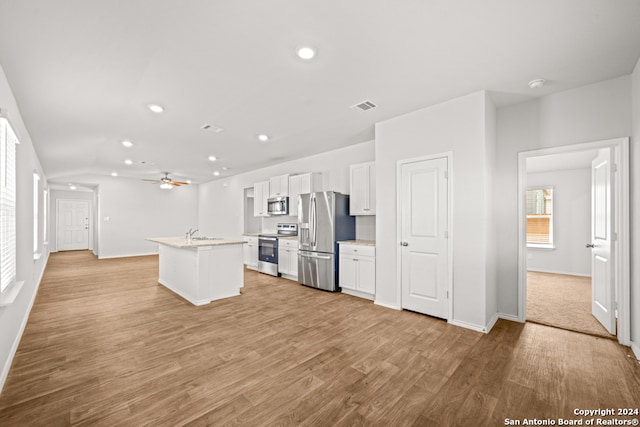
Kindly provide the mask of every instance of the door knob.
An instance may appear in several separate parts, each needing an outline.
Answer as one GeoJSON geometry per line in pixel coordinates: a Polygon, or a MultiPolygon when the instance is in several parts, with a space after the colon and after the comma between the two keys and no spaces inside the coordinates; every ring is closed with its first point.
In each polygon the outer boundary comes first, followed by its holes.
{"type": "Polygon", "coordinates": [[[585,248],[595,248],[595,244],[591,243],[587,243],[585,246],[587,247],[585,248]]]}
{"type": "Polygon", "coordinates": [[[401,242],[401,246],[406,246],[404,247],[408,246],[408,242],[401,242]]]}

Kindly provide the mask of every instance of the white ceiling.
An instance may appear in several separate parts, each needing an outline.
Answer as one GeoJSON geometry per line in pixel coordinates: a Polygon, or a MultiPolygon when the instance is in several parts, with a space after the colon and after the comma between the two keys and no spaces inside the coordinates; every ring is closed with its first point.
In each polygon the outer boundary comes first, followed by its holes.
{"type": "Polygon", "coordinates": [[[134,0],[124,1],[84,0],[0,0],[0,60],[49,181],[63,183],[78,175],[119,173],[121,177],[160,178],[160,171],[169,171],[177,178],[203,182],[373,139],[376,122],[479,90],[488,90],[499,106],[631,73],[640,53],[640,2],[636,0],[397,0],[274,0],[270,1],[206,0],[134,0]],[[316,60],[305,62],[294,56],[295,47],[308,44],[318,49],[316,60]],[[365,113],[348,107],[368,98],[380,106],[365,113]],[[535,78],[547,78],[547,86],[531,91],[526,83],[535,78]],[[159,116],[145,107],[156,102],[167,109],[159,116]],[[205,123],[225,128],[221,134],[200,129],[205,123]],[[273,136],[268,143],[259,143],[255,137],[262,132],[273,136]],[[119,141],[131,139],[135,147],[126,150],[119,141]],[[215,163],[207,161],[209,154],[219,157],[215,163]],[[125,157],[135,161],[131,167],[123,163],[125,157]],[[214,178],[214,169],[223,173],[214,178]]]}

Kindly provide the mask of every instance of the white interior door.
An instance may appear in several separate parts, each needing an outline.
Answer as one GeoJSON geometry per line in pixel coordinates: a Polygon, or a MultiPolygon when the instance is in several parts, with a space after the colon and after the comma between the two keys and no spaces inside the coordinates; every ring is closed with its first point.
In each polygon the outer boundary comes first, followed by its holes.
{"type": "Polygon", "coordinates": [[[57,248],[59,251],[68,250],[78,250],[89,249],[89,200],[59,200],[57,206],[57,248]]]}
{"type": "Polygon", "coordinates": [[[450,316],[447,291],[448,283],[448,184],[448,158],[434,159],[401,164],[401,198],[400,202],[401,238],[401,272],[402,304],[403,308],[446,319],[450,316]]]}
{"type": "Polygon", "coordinates": [[[616,334],[615,309],[615,288],[612,274],[613,258],[614,254],[612,250],[613,226],[612,213],[612,185],[611,148],[600,149],[599,155],[592,161],[592,210],[591,231],[592,241],[586,246],[591,248],[592,274],[592,313],[601,324],[612,334],[616,334]]]}

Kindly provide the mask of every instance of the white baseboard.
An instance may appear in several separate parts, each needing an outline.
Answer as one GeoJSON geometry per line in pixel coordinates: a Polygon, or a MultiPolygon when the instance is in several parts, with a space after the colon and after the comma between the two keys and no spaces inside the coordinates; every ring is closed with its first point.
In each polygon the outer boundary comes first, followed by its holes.
{"type": "Polygon", "coordinates": [[[515,322],[520,322],[520,321],[517,315],[514,315],[502,313],[498,313],[498,317],[501,319],[503,319],[515,322]]]}
{"type": "Polygon", "coordinates": [[[486,326],[483,326],[456,320],[448,320],[448,323],[455,326],[461,327],[472,330],[484,333],[488,333],[487,328],[486,326]]]}
{"type": "Polygon", "coordinates": [[[187,301],[196,306],[199,306],[208,304],[212,301],[208,299],[198,300],[194,300],[189,297],[182,292],[178,290],[173,288],[169,285],[159,280],[157,282],[169,290],[178,295],[187,301]]]}
{"type": "Polygon", "coordinates": [[[341,292],[349,295],[366,299],[373,301],[375,297],[374,296],[374,295],[363,292],[358,291],[344,288],[341,288],[341,292]]]}
{"type": "Polygon", "coordinates": [[[49,254],[47,251],[45,260],[43,262],[42,270],[35,284],[35,288],[20,326],[18,335],[16,337],[13,343],[8,357],[0,373],[0,393],[1,393],[7,378],[14,358],[29,318],[29,316],[36,298],[42,278],[48,262],[49,254]]]}
{"type": "Polygon", "coordinates": [[[640,361],[640,346],[637,344],[633,342],[631,342],[631,348],[634,354],[639,361],[640,361]]]}
{"type": "Polygon", "coordinates": [[[569,272],[543,269],[533,268],[527,268],[527,271],[544,273],[557,274],[576,276],[583,277],[591,277],[591,274],[578,273],[574,272],[569,272]]]}
{"type": "Polygon", "coordinates": [[[498,320],[499,318],[499,314],[496,312],[491,319],[485,328],[486,329],[486,333],[489,333],[492,329],[498,320]]]}
{"type": "Polygon", "coordinates": [[[150,253],[145,253],[127,254],[123,254],[104,256],[100,256],[97,258],[101,260],[104,259],[108,259],[121,258],[132,257],[145,256],[158,255],[158,252],[152,252],[150,253]]]}
{"type": "Polygon", "coordinates": [[[283,273],[282,272],[280,277],[285,279],[297,282],[299,277],[291,275],[283,273]]]}
{"type": "Polygon", "coordinates": [[[382,301],[375,300],[374,303],[375,305],[379,305],[379,306],[395,310],[401,310],[401,307],[394,305],[381,302],[382,301]]]}

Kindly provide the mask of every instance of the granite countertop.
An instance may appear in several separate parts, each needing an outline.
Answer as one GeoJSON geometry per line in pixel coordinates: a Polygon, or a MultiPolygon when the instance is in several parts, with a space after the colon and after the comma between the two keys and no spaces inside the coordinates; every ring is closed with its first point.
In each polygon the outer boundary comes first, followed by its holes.
{"type": "Polygon", "coordinates": [[[341,244],[359,245],[362,246],[376,246],[376,241],[374,240],[348,240],[346,241],[339,241],[336,243],[341,244]]]}
{"type": "Polygon", "coordinates": [[[278,239],[289,240],[298,240],[298,236],[281,236],[283,237],[278,236],[278,239]]]}
{"type": "Polygon", "coordinates": [[[204,240],[193,240],[187,243],[187,239],[183,237],[160,237],[158,238],[146,238],[145,240],[177,248],[191,248],[215,246],[241,244],[245,244],[246,242],[242,240],[229,240],[221,238],[215,238],[204,240]]]}

